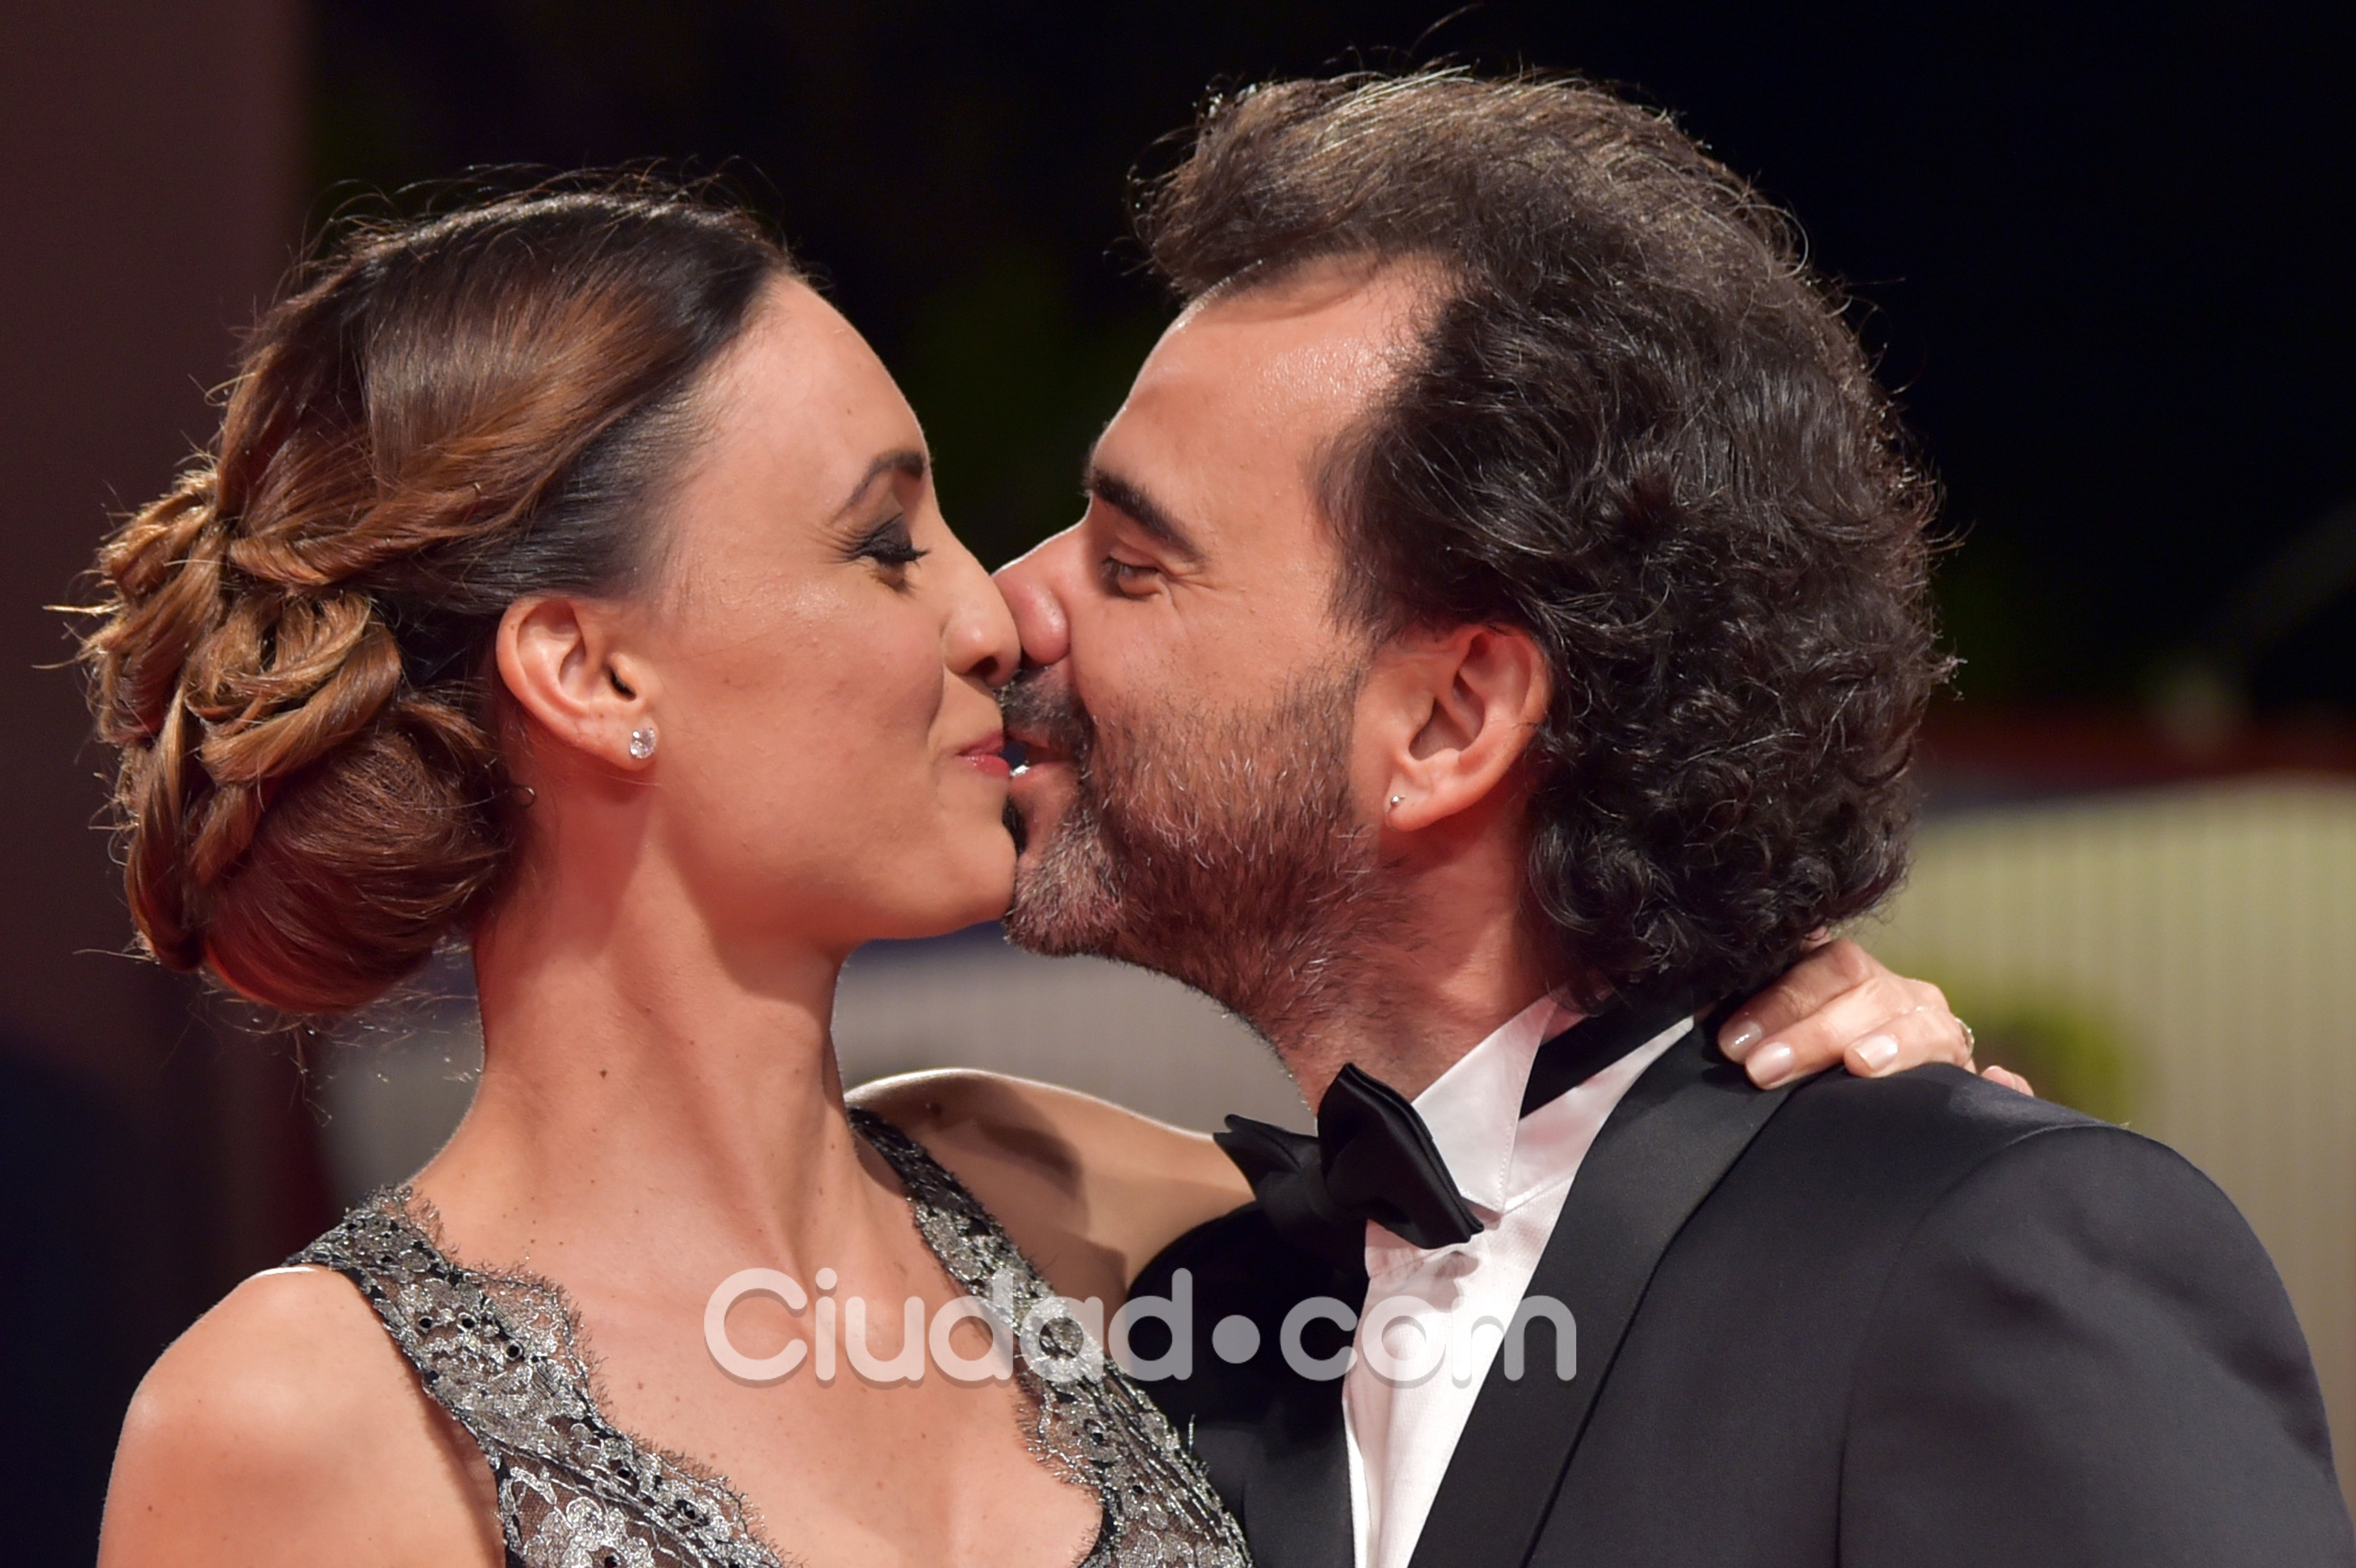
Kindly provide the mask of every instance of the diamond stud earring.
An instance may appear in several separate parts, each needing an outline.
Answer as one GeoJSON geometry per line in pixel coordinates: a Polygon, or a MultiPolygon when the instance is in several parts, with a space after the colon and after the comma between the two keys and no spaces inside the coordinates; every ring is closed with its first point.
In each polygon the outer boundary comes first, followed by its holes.
{"type": "Polygon", "coordinates": [[[655,730],[650,724],[634,729],[629,737],[628,749],[630,756],[636,760],[644,761],[651,757],[656,749],[657,736],[655,730]]]}
{"type": "Polygon", "coordinates": [[[1399,795],[1394,795],[1389,797],[1389,805],[1391,809],[1395,809],[1404,802],[1404,796],[1399,795]]]}

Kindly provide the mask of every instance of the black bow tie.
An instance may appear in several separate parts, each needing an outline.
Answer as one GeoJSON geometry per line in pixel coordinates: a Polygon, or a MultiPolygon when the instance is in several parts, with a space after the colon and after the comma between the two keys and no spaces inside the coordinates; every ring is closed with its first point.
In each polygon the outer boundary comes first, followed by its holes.
{"type": "MultiPolygon", "coordinates": [[[[1417,1247],[1430,1249],[1463,1243],[1485,1228],[1461,1195],[1419,1114],[1400,1093],[1352,1064],[1344,1066],[1320,1104],[1314,1136],[1233,1115],[1214,1139],[1248,1179],[1270,1223],[1292,1243],[1353,1271],[1363,1267],[1365,1223],[1371,1219],[1417,1247]]],[[[1525,1117],[1656,1035],[1691,1009],[1655,1006],[1619,1008],[1584,1020],[1541,1044],[1520,1107],[1525,1117]]]]}

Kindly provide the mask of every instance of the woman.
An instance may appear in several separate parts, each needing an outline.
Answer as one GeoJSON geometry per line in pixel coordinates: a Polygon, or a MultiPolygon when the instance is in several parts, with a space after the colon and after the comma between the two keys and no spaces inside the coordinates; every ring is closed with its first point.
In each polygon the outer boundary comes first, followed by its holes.
{"type": "MultiPolygon", "coordinates": [[[[1209,1143],[1064,1092],[971,1077],[922,1086],[924,1145],[845,1102],[827,1031],[840,965],[862,942],[951,931],[1004,910],[1013,861],[995,691],[1020,659],[1006,608],[937,513],[916,421],[871,350],[746,216],[671,193],[519,197],[348,242],[260,324],[228,404],[216,455],[124,528],[101,558],[114,600],[91,644],[102,732],[118,747],[133,912],[157,958],[294,1013],[334,1013],[378,996],[447,939],[472,944],[486,1065],[464,1125],[410,1187],[359,1209],[290,1266],[248,1280],[164,1355],[134,1403],[118,1457],[101,1560],[130,1564],[618,1564],[1240,1563],[1241,1537],[1167,1425],[1126,1377],[986,1379],[732,1378],[701,1331],[715,1285],[754,1264],[935,1321],[970,1293],[1110,1297],[1169,1239],[1247,1196],[1209,1143]]],[[[752,1296],[723,1324],[736,1356],[766,1357],[808,1330],[776,1301],[752,1296]]],[[[947,1348],[978,1356],[992,1337],[969,1315],[947,1348]]]]}

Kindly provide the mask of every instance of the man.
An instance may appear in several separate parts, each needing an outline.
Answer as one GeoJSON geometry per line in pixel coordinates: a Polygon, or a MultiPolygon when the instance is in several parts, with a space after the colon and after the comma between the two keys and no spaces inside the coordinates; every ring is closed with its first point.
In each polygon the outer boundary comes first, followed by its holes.
{"type": "Polygon", "coordinates": [[[1270,1568],[1538,1564],[2345,1563],[2356,1562],[2306,1348],[2267,1259],[2222,1194],[2164,1147],[1948,1070],[1784,1083],[1752,1029],[1711,1048],[1719,1012],[1899,881],[1912,818],[1907,762],[1923,703],[1944,674],[1925,604],[1930,486],[1909,460],[1862,354],[1771,208],[1661,119],[1577,84],[1435,75],[1276,84],[1214,107],[1186,162],[1142,204],[1148,252],[1186,304],[1095,451],[1084,521],[1001,574],[1036,669],[1010,693],[1011,731],[1029,750],[1013,797],[1026,831],[1012,933],[1044,952],[1099,952],[1165,971],[1222,1000],[1273,1042],[1321,1117],[1315,1143],[1242,1123],[1225,1139],[1261,1200],[1189,1234],[1143,1273],[1140,1292],[1193,1289],[1196,1374],[1155,1384],[1270,1568]]]}

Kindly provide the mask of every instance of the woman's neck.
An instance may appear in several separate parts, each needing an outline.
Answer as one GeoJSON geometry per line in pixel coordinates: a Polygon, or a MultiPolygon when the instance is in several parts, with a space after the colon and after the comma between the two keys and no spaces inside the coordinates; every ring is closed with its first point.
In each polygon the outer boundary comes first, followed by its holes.
{"type": "Polygon", "coordinates": [[[784,942],[767,944],[755,962],[724,947],[676,881],[641,859],[612,887],[580,887],[578,878],[520,887],[476,941],[486,1061],[474,1104],[452,1141],[421,1174],[417,1189],[439,1209],[455,1247],[487,1263],[524,1264],[561,1280],[594,1274],[657,1287],[668,1259],[715,1282],[740,1267],[764,1265],[803,1275],[855,1253],[888,1198],[844,1115],[829,1029],[841,956],[784,942]]]}

